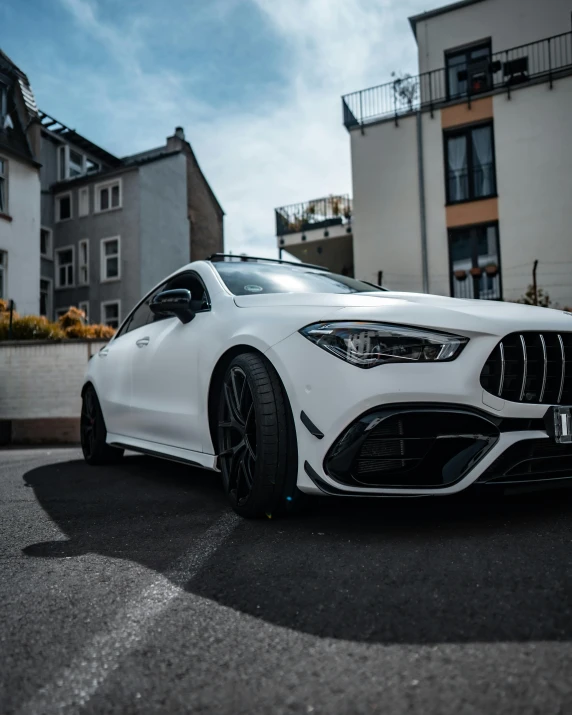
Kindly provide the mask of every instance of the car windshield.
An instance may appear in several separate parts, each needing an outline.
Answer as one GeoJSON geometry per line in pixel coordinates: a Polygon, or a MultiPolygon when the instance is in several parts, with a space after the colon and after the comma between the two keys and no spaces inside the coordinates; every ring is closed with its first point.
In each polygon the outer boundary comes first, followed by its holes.
{"type": "Polygon", "coordinates": [[[236,262],[214,262],[214,266],[221,276],[228,289],[235,295],[253,295],[263,293],[335,293],[339,294],[380,291],[384,289],[369,283],[345,276],[302,266],[280,264],[236,262]]]}

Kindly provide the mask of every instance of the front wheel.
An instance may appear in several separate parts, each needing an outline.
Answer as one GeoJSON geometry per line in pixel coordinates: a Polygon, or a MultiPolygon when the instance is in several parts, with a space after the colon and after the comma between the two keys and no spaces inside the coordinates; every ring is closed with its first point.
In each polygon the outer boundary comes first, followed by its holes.
{"type": "Polygon", "coordinates": [[[296,487],[297,466],[297,448],[295,431],[289,405],[283,387],[275,370],[265,359],[253,352],[235,357],[226,370],[221,388],[218,410],[218,434],[219,460],[225,490],[235,511],[241,516],[251,518],[269,516],[290,510],[291,506],[300,501],[301,493],[296,487]]]}
{"type": "Polygon", "coordinates": [[[97,395],[93,387],[88,386],[83,393],[80,427],[80,433],[81,445],[85,461],[91,465],[97,465],[113,463],[123,456],[123,450],[109,446],[106,442],[107,433],[103,416],[97,395]]]}

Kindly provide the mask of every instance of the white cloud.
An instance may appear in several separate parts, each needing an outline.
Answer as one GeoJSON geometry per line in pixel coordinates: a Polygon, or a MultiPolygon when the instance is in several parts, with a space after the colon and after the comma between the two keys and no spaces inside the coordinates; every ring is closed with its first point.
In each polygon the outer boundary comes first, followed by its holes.
{"type": "MultiPolygon", "coordinates": [[[[415,45],[406,17],[425,9],[418,0],[241,0],[254,3],[282,43],[287,61],[287,84],[277,105],[276,94],[227,114],[211,107],[200,97],[194,96],[189,78],[168,68],[144,68],[145,37],[149,27],[144,17],[129,27],[114,26],[105,20],[92,0],[59,0],[90,38],[104,46],[117,71],[110,77],[94,66],[92,75],[69,67],[52,67],[44,78],[52,90],[73,87],[79,108],[76,117],[60,117],[82,131],[81,118],[96,113],[104,123],[100,136],[89,137],[120,154],[129,154],[161,143],[177,124],[183,124],[204,171],[227,214],[225,221],[226,248],[233,251],[276,256],[273,216],[274,207],[334,193],[351,193],[349,138],[342,124],[341,94],[387,81],[393,69],[415,71],[415,45]]],[[[223,0],[223,4],[210,3],[211,12],[227,12],[230,0],[223,0]]],[[[432,7],[442,3],[431,0],[432,7]]]]}

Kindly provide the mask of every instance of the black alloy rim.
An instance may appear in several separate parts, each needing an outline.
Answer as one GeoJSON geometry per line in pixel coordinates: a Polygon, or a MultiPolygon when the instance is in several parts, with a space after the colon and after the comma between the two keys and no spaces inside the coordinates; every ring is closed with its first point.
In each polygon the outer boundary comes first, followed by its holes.
{"type": "Polygon", "coordinates": [[[229,494],[240,504],[247,500],[252,490],[254,483],[257,454],[256,421],[253,397],[246,375],[240,367],[232,367],[225,377],[218,422],[221,466],[229,494]]]}
{"type": "Polygon", "coordinates": [[[81,421],[81,442],[84,454],[88,458],[93,455],[96,441],[96,427],[97,409],[94,395],[91,390],[87,390],[84,395],[82,406],[81,421]]]}

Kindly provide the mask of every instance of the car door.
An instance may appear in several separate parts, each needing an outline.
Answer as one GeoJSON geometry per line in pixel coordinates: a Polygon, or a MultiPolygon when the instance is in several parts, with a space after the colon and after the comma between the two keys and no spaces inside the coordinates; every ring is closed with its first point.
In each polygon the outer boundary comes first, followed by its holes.
{"type": "Polygon", "coordinates": [[[131,418],[136,428],[136,438],[193,451],[203,451],[198,423],[207,419],[206,406],[200,405],[198,365],[199,350],[210,315],[210,303],[203,283],[195,272],[186,272],[171,279],[164,289],[185,288],[190,289],[196,315],[191,322],[184,324],[176,317],[156,318],[139,331],[141,345],[132,358],[132,381],[131,418]]]}
{"type": "Polygon", "coordinates": [[[97,367],[97,380],[96,389],[102,409],[108,433],[126,436],[133,436],[134,428],[131,405],[132,397],[132,365],[134,353],[139,349],[138,342],[142,336],[141,329],[152,317],[148,304],[154,295],[165,286],[166,281],[136,306],[111,342],[92,359],[102,361],[97,367]]]}

